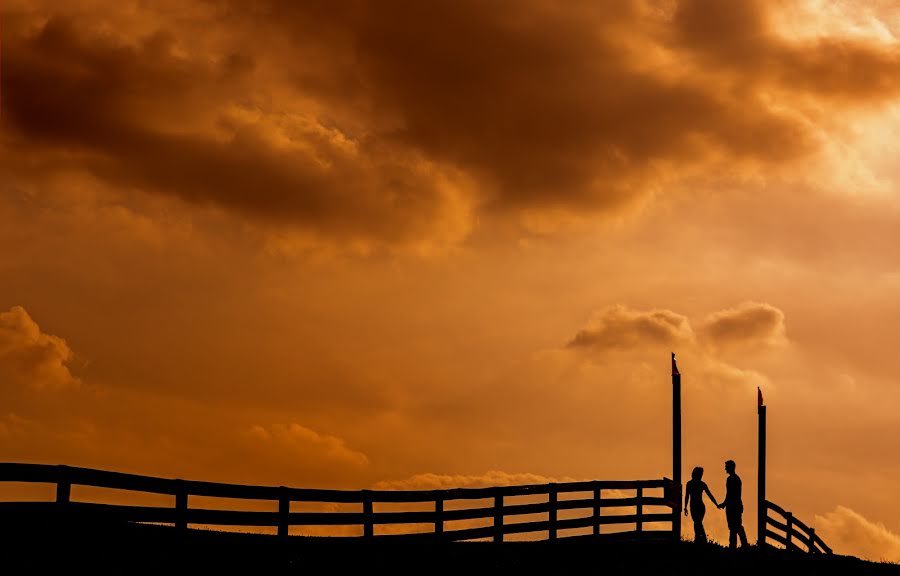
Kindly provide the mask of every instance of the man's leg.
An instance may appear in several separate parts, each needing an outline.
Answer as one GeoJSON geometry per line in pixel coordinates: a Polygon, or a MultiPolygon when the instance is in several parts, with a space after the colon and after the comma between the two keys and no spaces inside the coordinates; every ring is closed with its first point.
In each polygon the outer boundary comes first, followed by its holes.
{"type": "Polygon", "coordinates": [[[729,528],[729,548],[733,548],[732,549],[736,548],[737,538],[737,532],[733,529],[729,528]]]}
{"type": "Polygon", "coordinates": [[[734,520],[737,535],[740,539],[742,548],[748,546],[748,543],[744,527],[742,521],[742,512],[738,511],[735,515],[733,520],[734,520]]]}
{"type": "Polygon", "coordinates": [[[748,546],[748,542],[744,527],[742,525],[739,530],[739,534],[741,541],[741,545],[742,547],[746,547],[748,546]]]}

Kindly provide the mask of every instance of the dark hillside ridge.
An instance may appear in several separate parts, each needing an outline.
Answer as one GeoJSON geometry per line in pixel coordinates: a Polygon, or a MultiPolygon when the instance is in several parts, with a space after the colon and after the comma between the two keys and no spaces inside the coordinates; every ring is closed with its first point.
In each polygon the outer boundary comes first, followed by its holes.
{"type": "Polygon", "coordinates": [[[91,523],[82,518],[70,525],[46,518],[15,518],[8,515],[0,520],[0,574],[76,574],[194,573],[291,574],[457,574],[606,574],[703,575],[804,575],[809,574],[900,575],[900,565],[865,561],[854,557],[793,552],[768,547],[731,550],[715,544],[704,545],[668,540],[634,541],[600,541],[590,536],[531,542],[446,542],[402,540],[290,537],[285,539],[266,535],[195,530],[179,531],[171,527],[133,524],[91,523]]]}

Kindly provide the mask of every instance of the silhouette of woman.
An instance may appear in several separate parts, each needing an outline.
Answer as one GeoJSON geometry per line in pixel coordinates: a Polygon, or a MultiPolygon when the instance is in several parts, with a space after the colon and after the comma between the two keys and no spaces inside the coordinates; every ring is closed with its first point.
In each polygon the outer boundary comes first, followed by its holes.
{"type": "Polygon", "coordinates": [[[712,501],[714,505],[718,506],[715,498],[710,491],[706,483],[702,481],[703,467],[695,467],[692,472],[692,479],[686,483],[685,509],[684,514],[688,516],[688,508],[690,511],[694,526],[694,541],[698,543],[707,543],[707,536],[703,524],[706,509],[703,500],[704,491],[712,501]]]}

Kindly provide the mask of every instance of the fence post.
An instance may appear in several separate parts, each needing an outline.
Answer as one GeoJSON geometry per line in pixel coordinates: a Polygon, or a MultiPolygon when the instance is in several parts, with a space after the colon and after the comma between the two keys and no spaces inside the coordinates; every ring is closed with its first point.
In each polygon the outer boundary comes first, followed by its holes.
{"type": "Polygon", "coordinates": [[[680,541],[680,533],[681,519],[680,508],[678,500],[680,497],[673,481],[665,477],[663,479],[665,483],[664,488],[664,497],[672,509],[672,538],[676,541],[680,541]]]}
{"type": "Polygon", "coordinates": [[[808,551],[811,555],[817,551],[815,545],[815,529],[810,526],[808,537],[809,535],[809,540],[808,551]]]}
{"type": "Polygon", "coordinates": [[[435,521],[435,535],[443,535],[444,530],[443,521],[444,501],[442,496],[438,496],[435,501],[435,512],[436,516],[435,521]]]}
{"type": "Polygon", "coordinates": [[[636,530],[639,535],[642,533],[643,515],[643,487],[638,485],[637,492],[637,511],[636,530]]]}
{"type": "Polygon", "coordinates": [[[176,500],[175,504],[176,512],[176,520],[175,524],[178,529],[187,529],[187,514],[188,496],[186,487],[183,480],[177,478],[176,483],[176,500]]]}
{"type": "Polygon", "coordinates": [[[363,521],[364,535],[365,538],[372,538],[374,535],[374,525],[373,502],[370,490],[362,490],[363,500],[363,511],[364,517],[363,521]]]}
{"type": "Polygon", "coordinates": [[[279,505],[278,537],[288,537],[289,531],[290,498],[289,497],[287,488],[283,486],[280,486],[279,505]]]}
{"type": "Polygon", "coordinates": [[[503,542],[503,496],[499,493],[495,495],[494,502],[494,529],[493,542],[503,542]]]}
{"type": "Polygon", "coordinates": [[[558,495],[556,483],[551,483],[549,486],[548,496],[549,510],[549,539],[553,540],[557,538],[557,511],[558,495]]]}
{"type": "Polygon", "coordinates": [[[792,545],[793,521],[793,514],[787,511],[785,515],[786,523],[786,549],[791,551],[792,545]]]}
{"type": "Polygon", "coordinates": [[[601,488],[595,486],[594,491],[594,512],[593,533],[596,537],[600,535],[600,526],[601,504],[601,488]]]}
{"type": "Polygon", "coordinates": [[[70,502],[71,494],[71,481],[68,466],[62,465],[57,466],[57,472],[56,501],[60,508],[62,508],[70,502]]]}

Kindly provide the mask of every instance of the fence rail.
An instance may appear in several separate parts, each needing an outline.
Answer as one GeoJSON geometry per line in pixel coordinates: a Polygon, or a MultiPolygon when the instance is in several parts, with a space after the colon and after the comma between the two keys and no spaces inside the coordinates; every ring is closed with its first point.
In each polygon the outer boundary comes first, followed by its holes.
{"type": "Polygon", "coordinates": [[[614,536],[601,530],[604,526],[633,525],[635,529],[616,532],[615,537],[653,537],[674,538],[679,524],[677,490],[670,479],[593,481],[479,488],[460,488],[437,490],[333,490],[268,486],[256,486],[162,478],[60,465],[0,463],[0,482],[18,482],[56,484],[55,502],[0,502],[0,521],[7,514],[64,512],[72,517],[121,521],[170,524],[185,530],[190,525],[277,527],[278,536],[287,536],[291,527],[341,526],[362,528],[363,538],[398,536],[437,537],[447,540],[491,539],[502,542],[505,535],[546,532],[549,539],[556,539],[562,530],[591,528],[592,535],[614,536]],[[174,496],[174,507],[124,505],[74,501],[71,497],[72,487],[78,485],[141,493],[174,496]],[[190,497],[205,497],[269,501],[277,504],[277,512],[209,509],[189,506],[190,497]],[[291,512],[291,503],[358,504],[362,510],[349,512],[291,512]],[[428,532],[396,534],[376,534],[376,526],[405,525],[429,526],[428,532]],[[429,504],[432,510],[376,510],[376,504],[429,504]],[[487,499],[492,505],[449,510],[447,503],[487,499]],[[489,525],[451,529],[447,522],[489,520],[489,525]],[[506,499],[518,496],[546,496],[546,501],[531,503],[509,503],[506,499]],[[506,522],[534,514],[547,514],[547,520],[506,522]],[[668,523],[663,530],[646,530],[647,523],[668,523]],[[603,490],[634,491],[634,495],[604,494],[603,490]],[[633,513],[603,514],[604,510],[634,509],[633,513]],[[579,517],[559,518],[562,511],[587,514],[579,517]],[[561,499],[559,495],[570,495],[588,492],[589,497],[561,499]],[[646,494],[648,490],[662,490],[662,496],[646,494]],[[653,507],[664,511],[647,511],[645,507],[653,507]]]}
{"type": "Polygon", "coordinates": [[[764,544],[766,539],[770,539],[783,545],[787,550],[802,550],[798,543],[810,553],[819,553],[832,554],[831,548],[826,545],[819,535],[815,533],[814,528],[810,527],[776,504],[767,500],[764,502],[765,510],[764,544]],[[769,516],[768,511],[780,514],[781,520],[769,516]],[[780,532],[770,530],[771,526],[780,532]]]}

